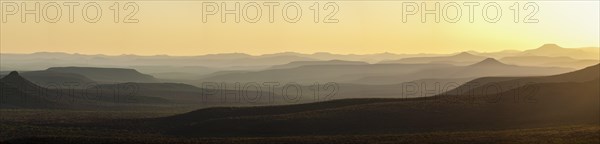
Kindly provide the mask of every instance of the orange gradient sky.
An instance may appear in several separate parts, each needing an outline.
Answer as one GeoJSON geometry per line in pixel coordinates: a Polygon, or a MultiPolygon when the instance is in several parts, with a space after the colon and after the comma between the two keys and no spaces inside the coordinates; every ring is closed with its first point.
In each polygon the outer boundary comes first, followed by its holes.
{"type": "MultiPolygon", "coordinates": [[[[339,23],[313,23],[313,12],[309,8],[314,2],[303,1],[297,2],[302,8],[302,18],[296,23],[288,23],[282,19],[281,8],[287,2],[282,2],[276,7],[274,23],[268,23],[267,8],[262,6],[263,13],[260,21],[256,23],[248,23],[242,19],[240,23],[236,23],[231,20],[226,23],[220,23],[220,15],[209,16],[207,24],[202,22],[202,1],[147,1],[137,2],[140,11],[134,16],[140,23],[113,23],[113,12],[109,8],[113,2],[99,2],[103,10],[101,20],[97,23],[87,23],[82,19],[81,8],[84,2],[75,10],[75,23],[69,23],[67,10],[64,6],[61,20],[56,23],[49,23],[43,20],[39,23],[33,22],[33,15],[26,18],[31,20],[25,23],[20,22],[20,15],[6,15],[7,22],[0,24],[1,53],[66,52],[70,53],[118,55],[122,54],[153,55],[165,54],[170,55],[195,55],[238,52],[252,54],[259,54],[283,52],[299,52],[303,53],[326,52],[345,54],[362,54],[388,52],[395,53],[450,53],[471,50],[488,52],[509,49],[523,50],[535,48],[546,43],[555,43],[565,47],[598,47],[600,42],[599,1],[554,2],[550,1],[536,1],[540,9],[534,17],[539,23],[513,22],[514,12],[509,8],[515,2],[498,2],[502,9],[502,17],[498,23],[485,22],[482,17],[482,6],[488,2],[482,2],[475,8],[474,23],[468,22],[467,7],[462,7],[462,17],[458,23],[448,23],[442,19],[440,23],[433,22],[433,16],[428,16],[429,22],[420,23],[420,15],[409,16],[407,24],[402,22],[402,1],[338,1],[339,11],[334,17],[339,23]]],[[[520,19],[531,12],[522,8],[526,2],[519,2],[521,8],[520,19]]],[[[320,17],[321,19],[329,13],[321,8],[320,17]]],[[[322,7],[326,2],[318,1],[322,7]]],[[[121,12],[121,19],[127,12],[121,12]]],[[[229,6],[233,6],[233,2],[227,2],[229,6]]],[[[440,1],[442,6],[448,2],[440,1]]],[[[242,6],[248,2],[241,1],[242,6]]]]}

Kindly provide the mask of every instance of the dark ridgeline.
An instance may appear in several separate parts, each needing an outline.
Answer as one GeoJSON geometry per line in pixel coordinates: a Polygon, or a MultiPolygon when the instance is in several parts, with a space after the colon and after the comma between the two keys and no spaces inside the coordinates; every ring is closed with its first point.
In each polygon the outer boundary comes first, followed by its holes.
{"type": "MultiPolygon", "coordinates": [[[[510,89],[503,89],[493,95],[483,95],[479,94],[467,95],[440,95],[428,98],[406,99],[351,99],[299,105],[234,108],[215,108],[203,109],[184,114],[158,119],[149,120],[147,126],[160,128],[168,134],[175,135],[200,137],[223,136],[274,136],[307,135],[373,134],[382,134],[412,132],[483,130],[493,130],[587,124],[598,124],[600,112],[599,108],[599,64],[584,69],[560,75],[539,77],[516,77],[508,79],[515,81],[527,81],[535,79],[535,83],[526,84],[510,89]]],[[[497,79],[493,82],[501,82],[506,79],[497,79]]]]}

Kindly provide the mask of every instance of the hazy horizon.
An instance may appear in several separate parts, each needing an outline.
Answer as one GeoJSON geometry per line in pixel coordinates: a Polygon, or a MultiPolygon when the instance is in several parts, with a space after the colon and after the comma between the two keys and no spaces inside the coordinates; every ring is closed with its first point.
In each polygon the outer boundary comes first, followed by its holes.
{"type": "MultiPolygon", "coordinates": [[[[250,54],[241,52],[219,53],[196,54],[194,55],[170,55],[166,54],[146,55],[141,55],[133,53],[114,54],[94,53],[93,54],[85,53],[70,52],[62,51],[44,51],[25,53],[20,53],[4,52],[0,51],[0,54],[24,54],[47,53],[62,53],[69,54],[92,55],[116,56],[132,55],[135,56],[172,56],[176,57],[181,56],[181,57],[204,56],[208,55],[231,54],[242,54],[252,56],[259,56],[275,54],[279,54],[292,53],[309,55],[322,53],[340,55],[364,55],[387,54],[403,55],[420,54],[434,54],[438,55],[453,54],[464,52],[492,53],[497,52],[516,51],[520,51],[534,49],[540,47],[535,47],[533,48],[525,48],[520,50],[514,49],[507,49],[495,51],[487,51],[471,50],[459,51],[447,53],[424,52],[418,53],[399,53],[387,52],[367,53],[363,54],[351,53],[343,53],[323,52],[305,53],[293,51],[283,51],[271,53],[255,54],[250,54]]],[[[556,44],[557,45],[563,48],[573,49],[582,48],[596,48],[600,49],[600,46],[592,46],[570,47],[563,47],[559,44],[556,44]]],[[[539,46],[540,46],[556,43],[546,43],[539,46]]]]}

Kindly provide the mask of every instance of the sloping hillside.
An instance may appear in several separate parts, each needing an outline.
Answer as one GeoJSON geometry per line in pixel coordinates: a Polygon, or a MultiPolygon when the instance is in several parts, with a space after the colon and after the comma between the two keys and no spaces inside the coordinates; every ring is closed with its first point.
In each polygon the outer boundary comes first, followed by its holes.
{"type": "Polygon", "coordinates": [[[476,94],[493,94],[506,91],[523,86],[528,84],[543,83],[550,83],[573,82],[586,82],[600,77],[600,65],[597,64],[580,70],[556,75],[548,76],[526,77],[485,77],[476,79],[469,82],[457,88],[447,92],[445,95],[453,95],[476,94]]]}
{"type": "Polygon", "coordinates": [[[501,92],[499,96],[481,95],[436,96],[427,98],[407,99],[367,99],[339,100],[319,103],[285,106],[234,108],[218,108],[204,109],[180,115],[154,120],[149,125],[160,127],[169,134],[194,136],[278,136],[301,135],[375,134],[438,131],[491,130],[585,124],[599,124],[600,86],[597,69],[591,68],[556,76],[542,77],[552,79],[574,79],[573,81],[530,84],[506,91],[501,92]],[[530,87],[537,87],[538,91],[517,97],[510,95],[530,87]]]}
{"type": "Polygon", "coordinates": [[[422,70],[407,74],[403,74],[383,75],[364,77],[352,82],[355,83],[378,84],[387,84],[410,81],[418,79],[445,79],[468,78],[474,78],[496,76],[540,76],[558,74],[572,71],[574,70],[569,68],[549,67],[535,67],[527,66],[507,65],[492,58],[488,58],[467,66],[459,66],[440,68],[422,70]]]}

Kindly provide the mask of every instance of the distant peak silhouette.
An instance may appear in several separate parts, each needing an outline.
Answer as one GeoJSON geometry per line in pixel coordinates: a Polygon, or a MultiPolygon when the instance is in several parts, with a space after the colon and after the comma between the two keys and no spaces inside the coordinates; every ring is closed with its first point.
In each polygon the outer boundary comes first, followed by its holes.
{"type": "Polygon", "coordinates": [[[19,73],[17,71],[13,71],[9,73],[10,74],[6,76],[19,76],[19,73]]]}
{"type": "Polygon", "coordinates": [[[476,56],[468,52],[462,52],[456,55],[453,56],[457,57],[471,57],[476,56]]]}
{"type": "Polygon", "coordinates": [[[15,80],[19,80],[23,79],[19,74],[17,71],[13,71],[11,72],[7,75],[2,78],[4,80],[11,80],[9,81],[15,80]]]}
{"type": "Polygon", "coordinates": [[[6,83],[10,84],[29,85],[33,86],[36,85],[32,83],[21,76],[20,75],[18,72],[14,71],[12,71],[7,75],[0,79],[2,82],[6,84],[6,83]]]}
{"type": "Polygon", "coordinates": [[[488,58],[484,59],[485,60],[479,62],[472,65],[470,66],[505,66],[507,65],[493,58],[488,58]]]}
{"type": "Polygon", "coordinates": [[[556,44],[545,44],[540,47],[538,48],[541,49],[559,49],[563,48],[556,44]]]}

